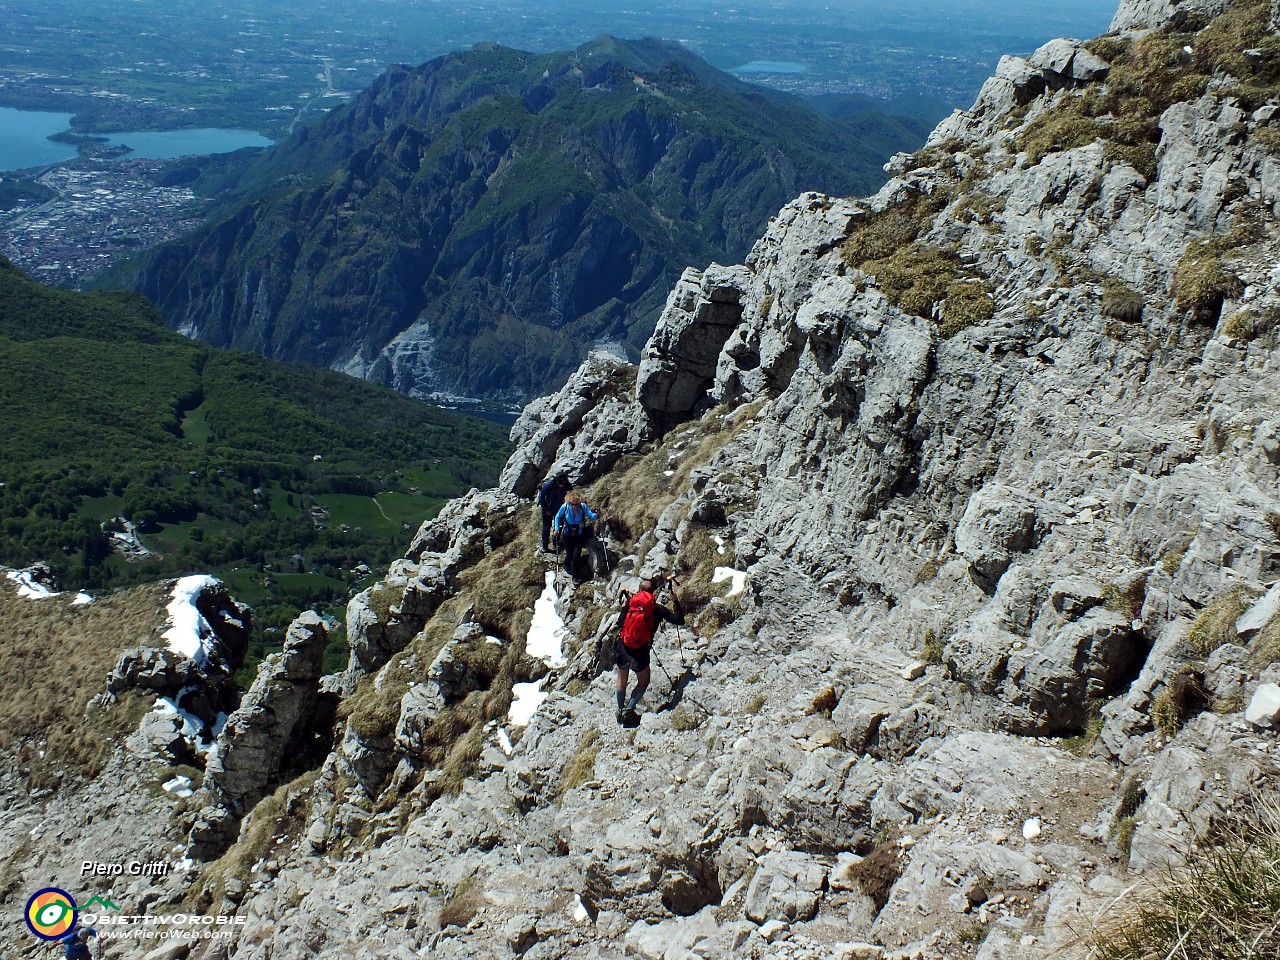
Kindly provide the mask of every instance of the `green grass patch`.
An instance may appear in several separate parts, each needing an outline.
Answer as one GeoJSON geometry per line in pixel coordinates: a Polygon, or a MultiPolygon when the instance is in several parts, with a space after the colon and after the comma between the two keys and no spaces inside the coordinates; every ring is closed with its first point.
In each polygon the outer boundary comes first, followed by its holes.
{"type": "Polygon", "coordinates": [[[947,338],[969,327],[984,322],[993,316],[995,306],[989,283],[983,277],[966,267],[954,251],[917,242],[896,248],[887,258],[863,261],[858,268],[875,277],[877,287],[902,311],[927,319],[937,317],[941,334],[947,338]]]}
{"type": "Polygon", "coordinates": [[[75,293],[42,287],[0,258],[0,376],[11,389],[0,415],[0,563],[19,567],[46,559],[64,587],[104,588],[240,567],[282,567],[301,553],[307,569],[348,569],[360,562],[382,567],[403,552],[406,526],[435,513],[442,497],[493,482],[509,448],[497,425],[452,414],[347,376],[210,348],[165,330],[151,305],[132,295],[75,293]],[[155,555],[140,562],[122,563],[99,524],[118,514],[135,520],[155,555]],[[353,531],[342,535],[311,523],[310,506],[327,498],[336,520],[353,531]],[[100,359],[109,351],[114,361],[105,373],[100,359]]]}
{"type": "Polygon", "coordinates": [[[1084,729],[1081,733],[1063,740],[1063,748],[1078,756],[1087,756],[1099,738],[1104,725],[1104,721],[1095,703],[1091,707],[1084,729]]]}
{"type": "Polygon", "coordinates": [[[372,499],[391,522],[416,530],[425,521],[435,517],[446,501],[442,498],[392,491],[378,494],[372,499]]]}
{"type": "Polygon", "coordinates": [[[186,412],[182,419],[180,427],[182,435],[188,442],[200,446],[207,444],[212,432],[207,421],[205,408],[203,404],[186,412]]]}

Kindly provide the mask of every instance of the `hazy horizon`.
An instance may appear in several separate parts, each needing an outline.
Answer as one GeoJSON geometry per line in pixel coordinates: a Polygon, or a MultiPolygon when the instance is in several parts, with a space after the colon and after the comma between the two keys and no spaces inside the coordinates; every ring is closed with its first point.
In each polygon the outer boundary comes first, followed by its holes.
{"type": "Polygon", "coordinates": [[[440,0],[315,0],[302,7],[289,0],[0,0],[9,28],[0,48],[0,104],[17,105],[21,95],[58,76],[87,84],[84,94],[123,91],[140,76],[166,69],[186,82],[225,85],[224,98],[277,85],[291,99],[313,82],[317,59],[329,65],[327,94],[356,92],[392,63],[415,65],[486,40],[539,53],[570,49],[605,33],[629,39],[651,36],[681,42],[716,67],[727,70],[759,62],[785,64],[786,70],[752,73],[752,81],[800,93],[856,93],[887,99],[901,94],[933,96],[955,106],[966,106],[1003,54],[1026,54],[1055,36],[1091,37],[1106,32],[1117,0],[1083,0],[1070,4],[1041,0],[901,0],[888,8],[873,0],[708,0],[693,7],[681,0],[617,3],[612,0],[475,0],[464,7],[440,0]]]}

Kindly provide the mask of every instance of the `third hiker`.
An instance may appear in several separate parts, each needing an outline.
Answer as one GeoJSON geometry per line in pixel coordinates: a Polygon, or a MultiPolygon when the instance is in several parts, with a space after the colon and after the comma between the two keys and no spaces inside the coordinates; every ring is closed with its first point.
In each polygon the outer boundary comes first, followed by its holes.
{"type": "Polygon", "coordinates": [[[554,519],[563,504],[571,485],[567,473],[561,472],[547,478],[539,489],[537,499],[542,515],[541,543],[543,552],[551,552],[550,536],[554,519]]]}
{"type": "Polygon", "coordinates": [[[624,603],[618,618],[619,637],[616,648],[617,681],[616,686],[617,718],[621,723],[626,713],[634,710],[646,691],[650,681],[650,654],[657,627],[663,621],[679,625],[684,624],[684,616],[673,578],[669,576],[666,581],[671,590],[673,609],[669,609],[656,600],[652,580],[641,579],[637,592],[629,596],[623,593],[624,603]],[[628,701],[626,694],[631,669],[636,671],[637,685],[628,701]]]}

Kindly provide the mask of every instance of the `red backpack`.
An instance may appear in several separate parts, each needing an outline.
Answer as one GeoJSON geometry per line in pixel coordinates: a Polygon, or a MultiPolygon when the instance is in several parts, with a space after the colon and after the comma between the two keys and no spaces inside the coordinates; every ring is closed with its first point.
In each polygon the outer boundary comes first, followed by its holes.
{"type": "Polygon", "coordinates": [[[621,638],[625,648],[638,649],[652,642],[657,620],[656,601],[652,592],[641,590],[631,596],[621,630],[621,638]]]}

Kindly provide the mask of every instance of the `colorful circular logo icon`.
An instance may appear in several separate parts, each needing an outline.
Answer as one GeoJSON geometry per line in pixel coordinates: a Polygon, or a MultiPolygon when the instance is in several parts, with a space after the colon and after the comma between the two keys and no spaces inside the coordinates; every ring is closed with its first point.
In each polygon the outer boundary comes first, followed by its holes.
{"type": "Polygon", "coordinates": [[[77,916],[77,904],[70,894],[60,888],[50,887],[37,891],[28,901],[25,917],[28,927],[37,937],[47,940],[57,940],[75,927],[77,916]]]}

